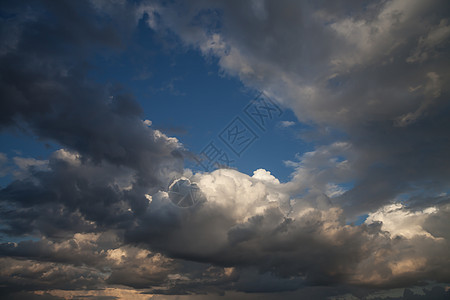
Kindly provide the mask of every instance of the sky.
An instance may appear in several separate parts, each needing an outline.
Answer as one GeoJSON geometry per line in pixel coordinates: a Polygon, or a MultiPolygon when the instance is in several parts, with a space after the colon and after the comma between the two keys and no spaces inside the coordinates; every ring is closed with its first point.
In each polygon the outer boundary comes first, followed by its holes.
{"type": "Polygon", "coordinates": [[[328,299],[448,299],[450,295],[450,134],[450,3],[444,0],[316,1],[228,1],[25,0],[0,2],[0,299],[328,299]]]}

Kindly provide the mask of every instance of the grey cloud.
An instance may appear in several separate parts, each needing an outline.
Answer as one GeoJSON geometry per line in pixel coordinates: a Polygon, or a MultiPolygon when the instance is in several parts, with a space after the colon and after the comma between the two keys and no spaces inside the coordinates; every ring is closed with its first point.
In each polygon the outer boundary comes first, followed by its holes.
{"type": "Polygon", "coordinates": [[[175,294],[206,293],[204,292],[223,293],[223,289],[231,289],[231,283],[238,279],[236,272],[226,271],[222,268],[204,264],[180,260],[175,260],[142,248],[123,244],[121,238],[113,231],[96,234],[89,233],[85,234],[78,233],[59,241],[47,239],[36,241],[25,241],[0,245],[0,263],[2,267],[0,274],[2,281],[8,286],[1,292],[9,294],[21,291],[50,290],[65,289],[75,291],[80,290],[93,290],[111,287],[120,287],[133,288],[144,293],[175,294]],[[76,280],[67,280],[73,276],[76,280]],[[60,272],[67,272],[61,277],[60,272]]]}
{"type": "Polygon", "coordinates": [[[11,258],[1,258],[2,270],[0,274],[2,283],[4,284],[2,293],[17,291],[21,291],[25,288],[29,290],[55,289],[80,288],[84,287],[95,288],[102,279],[100,275],[93,269],[86,267],[75,267],[68,265],[61,265],[51,262],[37,262],[29,260],[19,260],[11,258]]]}
{"type": "Polygon", "coordinates": [[[280,2],[260,1],[257,7],[250,2],[228,1],[207,2],[197,1],[183,8],[183,17],[175,17],[177,6],[162,6],[158,11],[161,17],[155,29],[168,28],[180,36],[184,44],[201,50],[205,56],[217,56],[223,71],[238,77],[250,87],[266,91],[283,104],[293,109],[300,121],[314,126],[317,132],[330,132],[326,139],[308,136],[318,143],[331,143],[336,140],[339,131],[342,140],[351,144],[356,156],[352,166],[356,181],[355,188],[335,200],[346,207],[346,214],[351,217],[368,212],[390,202],[398,195],[424,189],[431,196],[448,190],[449,164],[448,116],[450,107],[448,101],[449,61],[445,54],[448,50],[447,36],[448,5],[447,1],[389,1],[348,3],[343,1],[325,2],[284,1],[280,2]],[[431,54],[419,61],[409,59],[418,46],[431,54]],[[192,22],[199,19],[204,22],[192,22]]]}
{"type": "MultiPolygon", "coordinates": [[[[106,283],[105,267],[107,263],[106,251],[120,245],[111,243],[100,248],[93,244],[70,239],[74,234],[99,233],[119,230],[130,226],[135,216],[146,209],[148,202],[144,195],[167,185],[169,179],[182,170],[182,146],[177,140],[147,126],[142,119],[142,109],[132,96],[119,89],[101,85],[88,80],[89,60],[95,52],[108,56],[119,50],[136,24],[133,4],[118,2],[107,7],[88,1],[67,2],[29,1],[25,2],[2,4],[0,67],[0,127],[3,131],[10,130],[26,131],[44,141],[51,141],[66,148],[54,152],[49,160],[35,168],[35,161],[16,158],[21,174],[8,185],[0,190],[1,230],[6,238],[31,237],[40,240],[1,245],[2,274],[0,280],[5,293],[54,289],[95,289],[106,283]]],[[[108,280],[133,285],[125,278],[139,268],[130,266],[127,270],[113,272],[108,280]]],[[[150,285],[159,279],[150,276],[145,284],[150,285]]]]}
{"type": "Polygon", "coordinates": [[[162,133],[147,126],[142,120],[142,110],[132,95],[91,82],[86,79],[88,69],[87,64],[89,56],[103,49],[105,55],[118,49],[136,22],[131,4],[118,3],[104,10],[88,1],[66,2],[32,1],[1,6],[5,16],[1,20],[4,26],[0,62],[0,91],[2,95],[0,125],[4,131],[13,127],[32,133],[42,140],[51,140],[69,149],[57,151],[48,164],[48,170],[34,168],[21,158],[16,158],[24,175],[0,191],[4,226],[1,230],[17,234],[40,232],[47,235],[60,235],[67,231],[71,233],[102,228],[106,224],[118,224],[131,220],[131,208],[137,213],[148,204],[144,196],[150,189],[166,186],[168,180],[182,169],[182,147],[176,139],[169,138],[162,133]],[[120,12],[127,7],[131,9],[126,13],[120,12]],[[124,179],[129,186],[121,186],[124,179]],[[108,22],[111,17],[116,22],[108,22]]]}
{"type": "Polygon", "coordinates": [[[164,165],[178,172],[181,167],[181,156],[179,146],[167,140],[157,132],[141,122],[142,110],[132,96],[119,90],[110,89],[86,80],[88,54],[99,51],[104,47],[118,47],[124,38],[124,30],[136,24],[132,10],[125,14],[117,13],[122,7],[114,9],[115,15],[99,14],[89,2],[81,1],[76,3],[62,2],[45,2],[31,4],[32,16],[27,18],[18,13],[27,6],[18,5],[5,11],[13,17],[1,20],[7,26],[17,26],[16,44],[0,56],[1,77],[0,88],[2,95],[0,124],[4,127],[14,125],[32,132],[42,139],[49,139],[57,142],[99,162],[103,160],[135,169],[146,179],[139,182],[143,185],[153,185],[160,184],[160,173],[164,165]],[[106,22],[106,18],[114,17],[117,23],[106,22]]]}
{"type": "MultiPolygon", "coordinates": [[[[265,275],[258,280],[264,280],[264,276],[271,274],[284,279],[274,280],[274,290],[286,288],[298,281],[305,285],[324,284],[351,283],[356,286],[393,288],[421,283],[425,278],[439,282],[445,282],[448,272],[440,266],[445,263],[447,240],[440,240],[447,208],[443,206],[437,207],[437,212],[425,218],[425,227],[432,232],[434,237],[414,236],[410,238],[395,237],[395,232],[384,231],[381,223],[370,223],[359,226],[346,225],[346,220],[341,210],[328,203],[317,209],[314,202],[295,205],[287,217],[278,206],[272,207],[267,203],[268,207],[258,213],[252,214],[242,222],[236,212],[245,207],[247,199],[256,194],[265,195],[260,197],[270,197],[270,191],[257,192],[259,188],[255,180],[248,190],[234,189],[230,183],[230,176],[245,177],[236,171],[228,170],[220,170],[207,175],[203,179],[211,183],[211,191],[204,190],[207,201],[186,209],[180,209],[171,202],[168,196],[163,193],[154,196],[148,210],[137,223],[137,227],[131,228],[125,233],[125,238],[128,242],[145,244],[153,250],[165,253],[172,257],[210,263],[225,267],[254,268],[265,275]],[[227,203],[227,189],[233,192],[238,191],[241,205],[237,207],[227,203]],[[213,198],[215,191],[224,191],[217,199],[213,198]],[[208,181],[210,176],[214,176],[214,180],[208,181]]],[[[248,187],[244,177],[239,180],[243,187],[248,187]]],[[[259,200],[255,200],[249,206],[256,206],[259,200]]],[[[257,288],[249,284],[248,291],[257,288]]],[[[200,177],[199,186],[204,184],[200,177]]]]}
{"type": "MultiPolygon", "coordinates": [[[[324,209],[335,205],[344,208],[344,215],[351,218],[377,209],[404,195],[410,195],[410,209],[436,205],[442,210],[449,199],[436,196],[449,189],[449,141],[447,137],[449,108],[447,83],[449,79],[448,44],[440,37],[429,43],[431,55],[419,63],[409,58],[418,45],[440,30],[445,33],[448,16],[448,3],[441,1],[430,2],[384,1],[351,5],[337,1],[332,4],[300,2],[260,2],[257,7],[250,2],[226,1],[209,2],[197,1],[186,5],[181,5],[184,14],[178,15],[177,6],[162,5],[156,9],[160,17],[149,20],[149,26],[162,33],[166,28],[178,34],[184,44],[202,51],[204,55],[217,57],[222,70],[239,78],[250,87],[265,90],[285,105],[292,108],[300,120],[315,126],[318,131],[329,132],[328,138],[314,141],[327,143],[317,148],[312,154],[301,157],[292,181],[285,186],[301,195],[294,202],[294,208],[303,209],[311,205],[324,209]],[[326,183],[351,183],[355,185],[341,196],[330,199],[319,194],[326,192],[326,183]],[[336,140],[347,147],[336,150],[336,140]]],[[[227,233],[228,241],[237,248],[241,241],[256,241],[259,236],[266,237],[271,231],[257,232],[260,227],[241,224],[227,233]]],[[[402,285],[432,276],[437,280],[445,280],[445,272],[438,273],[431,264],[425,273],[409,276],[400,275],[391,285],[402,285]]],[[[380,249],[396,249],[393,253],[407,245],[417,249],[418,257],[426,252],[420,246],[421,240],[395,242],[380,236],[380,249]]],[[[185,254],[180,254],[176,245],[170,244],[164,248],[175,255],[194,255],[193,259],[206,259],[201,255],[214,246],[213,242],[209,247],[192,250],[183,248],[185,254]]],[[[190,234],[185,223],[175,213],[174,218],[181,221],[170,231],[179,230],[182,236],[203,234],[201,227],[195,226],[190,234]]],[[[382,277],[390,278],[392,271],[387,260],[372,271],[382,277]]],[[[258,250],[264,249],[264,242],[258,240],[254,247],[249,242],[251,257],[246,257],[245,261],[258,260],[258,250]]],[[[234,264],[233,248],[224,251],[222,264],[234,264]]],[[[296,271],[304,267],[294,264],[302,259],[297,258],[288,260],[296,271]]],[[[230,220],[216,216],[214,220],[226,224],[230,220]]],[[[250,219],[254,222],[269,216],[264,214],[250,219]]],[[[222,231],[216,239],[220,246],[224,238],[222,231]]],[[[262,267],[269,258],[253,263],[262,267]]],[[[359,265],[365,259],[353,254],[359,265]]],[[[345,256],[332,260],[345,262],[345,256]]],[[[238,253],[245,258],[246,248],[238,253]]],[[[305,268],[313,273],[315,266],[305,268]]],[[[276,262],[277,267],[284,266],[282,262],[276,262]]],[[[372,251],[366,258],[372,258],[372,251]]]]}
{"type": "Polygon", "coordinates": [[[7,175],[9,170],[9,167],[7,166],[8,160],[8,158],[6,154],[2,153],[0,153],[0,178],[7,175]]]}
{"type": "Polygon", "coordinates": [[[136,209],[148,202],[142,194],[138,199],[133,194],[133,190],[127,191],[122,189],[117,181],[121,177],[128,179],[130,185],[135,184],[134,171],[110,165],[103,165],[90,164],[86,161],[82,162],[80,158],[70,161],[60,159],[53,157],[49,162],[50,170],[46,171],[35,171],[33,175],[27,179],[15,181],[0,191],[1,197],[3,201],[2,210],[4,216],[3,223],[8,226],[7,232],[19,234],[39,232],[43,234],[52,236],[62,234],[66,231],[75,232],[90,230],[101,230],[113,224],[119,228],[121,223],[131,220],[131,208],[136,209]]]}

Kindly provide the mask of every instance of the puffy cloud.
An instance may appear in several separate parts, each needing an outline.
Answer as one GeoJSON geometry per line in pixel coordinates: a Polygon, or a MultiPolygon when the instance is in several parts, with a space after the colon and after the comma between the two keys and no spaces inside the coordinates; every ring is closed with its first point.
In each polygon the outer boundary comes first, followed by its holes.
{"type": "MultiPolygon", "coordinates": [[[[323,194],[312,193],[293,198],[289,195],[290,185],[281,183],[266,170],[258,169],[252,177],[230,169],[223,169],[208,173],[185,173],[201,190],[203,199],[192,206],[183,208],[174,204],[167,192],[161,191],[148,195],[147,206],[138,214],[124,207],[114,216],[115,206],[100,203],[100,208],[111,207],[105,214],[111,221],[93,218],[99,215],[95,206],[82,204],[81,200],[90,201],[88,196],[78,197],[79,208],[73,211],[79,222],[86,218],[84,227],[76,226],[65,216],[44,215],[34,220],[32,227],[51,237],[35,241],[1,244],[0,254],[10,260],[25,259],[29,262],[24,268],[45,264],[47,271],[39,269],[30,276],[38,281],[24,281],[21,286],[31,290],[41,290],[47,286],[52,289],[75,289],[77,284],[65,286],[53,281],[46,281],[40,274],[73,268],[73,272],[87,272],[91,288],[115,284],[140,289],[149,293],[168,294],[210,292],[233,290],[248,292],[287,291],[311,284],[348,283],[358,286],[394,287],[420,283],[422,279],[441,281],[448,275],[442,267],[447,257],[448,240],[443,238],[448,208],[439,206],[414,213],[399,205],[387,207],[370,215],[365,224],[359,226],[347,225],[341,209],[331,204],[323,194]],[[58,228],[64,235],[54,233],[49,226],[60,224],[62,219],[69,223],[58,228]],[[93,232],[81,234],[80,231],[93,232]]],[[[64,165],[85,171],[93,166],[75,163],[78,155],[60,150],[57,155],[73,164],[64,165]]],[[[18,219],[30,220],[29,215],[18,209],[18,219]]],[[[126,196],[122,195],[118,203],[127,204],[126,196]]],[[[8,223],[16,228],[14,219],[7,219],[8,223]]],[[[79,184],[80,189],[87,193],[87,188],[79,184]]],[[[99,181],[98,186],[106,186],[105,182],[99,181]]],[[[112,179],[118,176],[108,171],[112,179]]],[[[54,295],[63,295],[56,291],[54,295]]]]}
{"type": "Polygon", "coordinates": [[[434,207],[430,207],[421,211],[412,212],[404,208],[403,204],[397,203],[385,206],[376,212],[370,213],[365,222],[369,224],[377,222],[382,222],[382,230],[387,231],[391,234],[393,238],[397,236],[403,236],[407,238],[411,238],[417,235],[422,235],[428,237],[433,237],[431,234],[423,229],[423,225],[426,219],[432,214],[436,213],[438,210],[434,207]]]}
{"type": "MultiPolygon", "coordinates": [[[[177,6],[162,6],[155,9],[159,14],[157,31],[164,28],[176,33],[185,45],[199,49],[207,56],[216,56],[223,71],[239,78],[249,87],[262,90],[295,112],[299,120],[315,127],[314,134],[304,134],[303,138],[325,147],[336,142],[336,136],[353,146],[344,156],[354,155],[353,171],[355,186],[340,196],[338,200],[346,206],[345,213],[353,217],[380,208],[401,193],[414,192],[415,187],[434,193],[434,189],[445,191],[448,187],[449,168],[446,156],[449,147],[446,130],[448,126],[448,89],[443,83],[449,80],[449,59],[444,55],[448,49],[447,34],[448,4],[444,1],[414,1],[394,0],[369,3],[336,1],[332,4],[321,2],[280,2],[261,1],[257,4],[232,1],[217,1],[213,3],[198,1],[183,6],[183,16],[177,14],[177,6]],[[418,59],[422,52],[427,54],[428,59],[418,59]],[[203,22],[192,22],[200,16],[203,22]]],[[[338,179],[331,179],[331,183],[337,183],[338,179]]]]}
{"type": "Polygon", "coordinates": [[[267,171],[262,169],[257,169],[252,177],[231,169],[220,169],[209,174],[201,175],[197,175],[198,179],[194,177],[194,180],[198,180],[198,185],[208,200],[208,204],[210,203],[219,209],[228,212],[233,218],[239,222],[247,220],[248,218],[264,212],[267,209],[274,206],[276,207],[284,203],[288,206],[288,195],[278,188],[279,182],[276,178],[267,171]]]}
{"type": "Polygon", "coordinates": [[[423,278],[439,281],[447,276],[446,271],[437,266],[444,263],[445,251],[449,241],[433,235],[424,228],[428,219],[446,223],[438,216],[446,212],[446,207],[433,207],[414,213],[399,205],[387,207],[370,215],[362,226],[347,225],[341,209],[324,200],[325,195],[307,196],[310,200],[299,197],[291,199],[286,192],[290,187],[273,180],[268,172],[260,169],[251,177],[234,170],[224,169],[210,173],[193,175],[190,181],[198,183],[206,199],[189,208],[180,208],[173,204],[166,193],[157,193],[137,226],[126,233],[127,241],[145,243],[151,248],[173,257],[209,262],[224,267],[232,266],[242,269],[255,268],[263,274],[269,272],[283,278],[291,278],[292,283],[281,281],[270,289],[274,291],[298,282],[304,285],[315,283],[348,282],[356,285],[389,287],[417,283],[423,278]],[[282,209],[285,203],[288,209],[282,209]]]}

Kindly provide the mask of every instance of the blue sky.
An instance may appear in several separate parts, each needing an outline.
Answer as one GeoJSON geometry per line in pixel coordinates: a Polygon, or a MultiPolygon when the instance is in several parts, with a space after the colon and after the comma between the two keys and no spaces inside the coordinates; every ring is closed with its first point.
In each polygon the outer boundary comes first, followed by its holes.
{"type": "MultiPolygon", "coordinates": [[[[98,56],[91,63],[90,76],[98,82],[121,86],[133,94],[142,107],[146,118],[152,121],[153,126],[180,140],[187,149],[197,154],[212,140],[216,139],[221,131],[237,116],[242,115],[246,105],[261,92],[245,86],[237,79],[226,74],[218,67],[216,59],[204,57],[199,51],[177,45],[168,46],[161,43],[160,38],[141,20],[125,49],[119,53],[112,53],[110,57],[98,56]]],[[[291,110],[283,108],[283,115],[274,117],[266,131],[262,131],[252,125],[258,134],[258,139],[239,157],[229,154],[235,158],[230,166],[250,175],[258,168],[268,169],[282,181],[287,181],[293,169],[286,167],[283,161],[294,159],[295,155],[313,148],[300,138],[298,132],[309,127],[298,122],[291,110]],[[290,121],[296,123],[288,128],[281,126],[281,121],[290,121]]],[[[196,161],[186,162],[193,169],[205,171],[196,161]]],[[[221,148],[226,147],[222,143],[221,148]]]]}
{"type": "MultiPolygon", "coordinates": [[[[242,115],[245,106],[259,94],[258,90],[248,88],[239,80],[221,72],[215,59],[206,59],[200,52],[175,45],[169,46],[163,45],[156,34],[141,20],[136,30],[128,39],[127,43],[121,51],[100,52],[95,55],[88,61],[88,78],[96,82],[120,89],[127,93],[132,93],[143,109],[143,117],[152,121],[153,126],[172,136],[177,137],[189,151],[198,154],[211,140],[215,140],[223,129],[237,116],[242,115]]],[[[239,157],[233,155],[233,162],[230,166],[250,175],[258,168],[268,169],[282,181],[288,181],[293,168],[286,167],[283,161],[294,159],[295,155],[313,148],[299,137],[298,131],[309,127],[298,122],[291,110],[283,108],[283,115],[270,120],[269,128],[263,132],[253,124],[252,128],[258,133],[258,139],[239,157]],[[290,121],[296,123],[288,128],[280,125],[281,121],[290,121]]],[[[18,131],[13,133],[8,132],[1,135],[2,141],[0,151],[12,157],[17,155],[45,159],[60,145],[51,140],[37,140],[28,134],[18,131]]],[[[204,171],[195,161],[187,161],[188,167],[204,171]]],[[[5,185],[10,178],[1,178],[5,185]]],[[[222,144],[221,148],[227,147],[222,144]]]]}

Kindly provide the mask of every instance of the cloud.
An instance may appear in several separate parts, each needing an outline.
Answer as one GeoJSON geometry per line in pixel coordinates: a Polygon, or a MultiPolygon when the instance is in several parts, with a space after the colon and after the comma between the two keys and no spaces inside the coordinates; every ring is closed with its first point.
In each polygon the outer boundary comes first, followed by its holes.
{"type": "Polygon", "coordinates": [[[302,136],[320,147],[336,143],[336,136],[344,136],[343,141],[352,145],[352,151],[358,158],[352,168],[358,180],[353,188],[338,198],[346,206],[345,213],[354,216],[365,213],[385,205],[398,194],[413,192],[415,187],[432,193],[436,190],[445,191],[448,187],[448,162],[445,158],[449,147],[445,130],[448,126],[448,89],[442,84],[448,80],[449,61],[444,54],[449,45],[445,41],[448,16],[444,12],[448,7],[445,1],[426,2],[397,0],[367,4],[342,2],[310,4],[305,2],[288,2],[280,3],[260,2],[257,7],[249,3],[218,1],[211,4],[199,1],[183,7],[184,15],[179,17],[176,5],[156,8],[160,15],[157,31],[165,28],[176,33],[185,45],[198,49],[206,56],[215,56],[223,72],[237,77],[249,87],[265,91],[274,99],[293,110],[300,121],[314,127],[316,135],[302,136]],[[419,43],[434,53],[429,59],[413,62],[410,58],[419,43]],[[204,16],[201,23],[191,21],[200,15],[204,16]],[[220,17],[214,19],[216,12],[220,17]]]}
{"type": "MultiPolygon", "coordinates": [[[[20,130],[60,146],[47,160],[21,157],[12,158],[18,169],[16,178],[0,190],[0,233],[0,292],[2,296],[48,298],[60,297],[129,297],[151,295],[228,295],[251,299],[254,293],[270,293],[259,297],[276,298],[281,291],[290,297],[323,298],[330,296],[366,297],[374,290],[411,287],[429,282],[449,283],[448,249],[449,185],[448,95],[449,59],[445,54],[448,49],[447,2],[430,2],[393,0],[365,4],[336,1],[332,3],[284,2],[191,1],[182,4],[151,2],[134,3],[121,1],[104,3],[99,1],[10,3],[3,8],[0,55],[0,127],[4,130],[20,130]],[[239,78],[247,87],[262,90],[295,113],[299,122],[310,125],[315,133],[301,136],[314,144],[314,148],[285,163],[294,169],[290,180],[284,184],[267,170],[257,168],[251,176],[227,168],[207,173],[195,173],[183,167],[183,144],[153,127],[132,95],[123,90],[89,80],[88,58],[100,53],[107,55],[122,48],[140,19],[163,38],[174,35],[181,44],[216,59],[223,73],[239,78]],[[367,221],[358,226],[347,222],[368,213],[367,221]],[[176,194],[189,195],[188,205],[180,205],[176,194]]],[[[423,293],[443,297],[449,292],[438,288],[423,293]]],[[[7,156],[0,153],[0,164],[7,165],[7,156]]],[[[416,298],[407,288],[403,297],[416,298]]],[[[292,121],[282,121],[281,126],[292,127],[292,121]]]]}
{"type": "Polygon", "coordinates": [[[431,29],[426,36],[419,39],[417,47],[411,56],[407,58],[407,62],[413,63],[418,62],[422,62],[426,60],[431,56],[439,53],[434,49],[439,45],[446,42],[446,41],[450,35],[450,26],[447,25],[449,19],[442,19],[438,25],[431,29]]]}
{"type": "MultiPolygon", "coordinates": [[[[411,284],[420,282],[420,277],[440,281],[447,276],[445,270],[439,270],[437,260],[442,264],[447,241],[426,231],[423,227],[427,218],[435,219],[446,207],[430,208],[414,214],[399,206],[396,211],[387,210],[388,214],[382,218],[379,213],[373,213],[363,226],[347,225],[341,210],[325,200],[325,195],[309,200],[289,198],[286,193],[287,185],[257,176],[250,177],[233,170],[224,169],[205,174],[195,174],[191,180],[198,183],[207,200],[187,209],[181,209],[173,204],[166,193],[160,193],[154,196],[147,212],[136,227],[127,232],[126,239],[130,242],[144,243],[156,251],[160,251],[172,257],[212,263],[224,267],[232,266],[242,269],[255,268],[262,274],[269,272],[281,278],[294,278],[304,285],[322,283],[347,282],[357,285],[387,287],[401,286],[407,282],[411,284]],[[414,219],[415,226],[407,228],[408,221],[414,219]],[[395,238],[399,233],[403,238],[395,238]]],[[[281,282],[273,290],[281,289],[286,282],[281,282]]],[[[265,170],[258,170],[255,174],[262,174],[265,170]]]]}
{"type": "Polygon", "coordinates": [[[290,127],[296,124],[294,123],[296,122],[290,121],[281,121],[280,124],[280,126],[285,128],[290,127]]]}
{"type": "Polygon", "coordinates": [[[403,236],[407,238],[411,238],[417,235],[421,235],[429,237],[433,237],[430,233],[424,230],[422,226],[429,215],[437,212],[436,207],[430,207],[422,211],[412,212],[405,209],[403,205],[399,203],[388,205],[375,212],[369,214],[369,215],[365,222],[369,224],[376,222],[382,222],[382,230],[388,231],[392,236],[393,238],[397,236],[403,236]]]}
{"type": "Polygon", "coordinates": [[[4,153],[0,153],[0,177],[7,175],[9,168],[7,166],[8,158],[6,154],[4,153]]]}
{"type": "Polygon", "coordinates": [[[12,26],[18,31],[14,38],[18,40],[14,47],[7,47],[0,57],[1,65],[0,73],[9,75],[1,79],[0,90],[5,99],[1,105],[0,126],[4,128],[15,126],[26,130],[43,140],[50,140],[76,151],[81,155],[99,162],[103,161],[136,169],[139,176],[146,177],[139,182],[144,185],[166,184],[165,180],[173,175],[160,172],[179,172],[182,167],[180,152],[182,148],[175,138],[170,138],[158,131],[150,128],[141,121],[142,110],[132,95],[115,88],[110,88],[85,80],[88,70],[85,66],[89,55],[98,51],[103,47],[117,48],[125,38],[122,32],[135,23],[134,15],[118,13],[119,9],[127,7],[126,3],[117,3],[115,8],[100,15],[90,3],[83,1],[79,4],[65,3],[54,4],[48,3],[34,3],[30,8],[33,13],[33,18],[27,18],[18,12],[23,8],[19,5],[7,7],[9,13],[17,17],[12,20],[3,20],[5,29],[12,26]],[[112,25],[104,21],[105,18],[116,18],[118,24],[112,25]],[[115,30],[115,26],[123,25],[121,30],[115,30]],[[40,10],[48,11],[47,15],[39,12],[40,10]],[[97,14],[100,19],[89,17],[97,14]],[[74,47],[77,51],[69,51],[74,47]]]}

